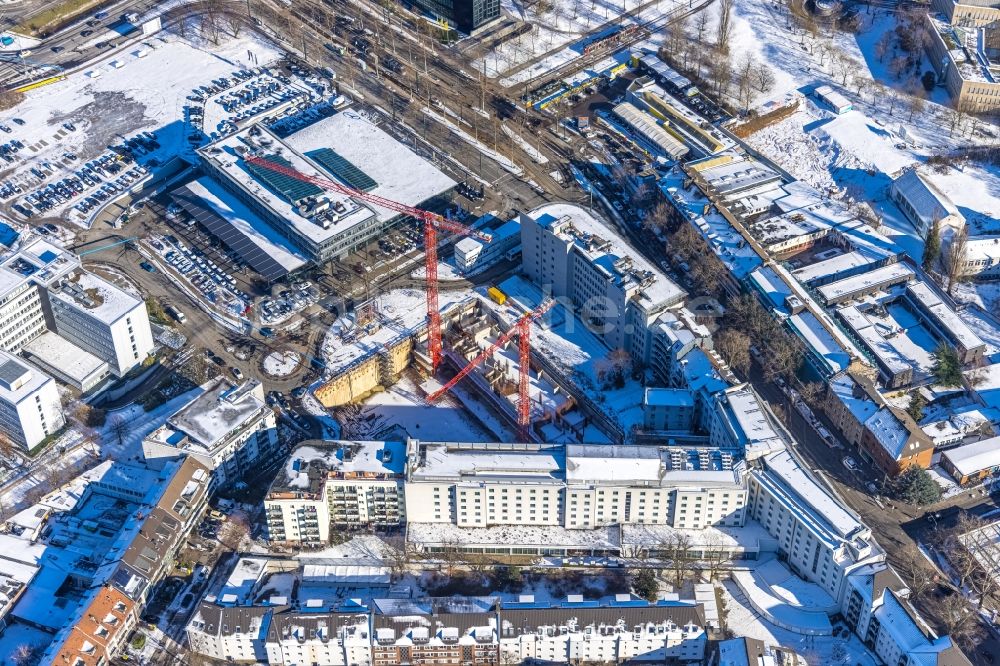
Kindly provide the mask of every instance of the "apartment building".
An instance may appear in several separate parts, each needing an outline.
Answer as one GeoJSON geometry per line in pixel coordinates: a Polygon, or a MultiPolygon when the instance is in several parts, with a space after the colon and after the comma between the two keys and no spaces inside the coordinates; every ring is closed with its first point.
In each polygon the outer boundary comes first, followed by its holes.
{"type": "Polygon", "coordinates": [[[737,452],[748,457],[782,449],[785,445],[775,429],[769,411],[750,386],[744,383],[718,392],[712,396],[713,402],[709,424],[710,442],[712,446],[737,452]]]}
{"type": "Polygon", "coordinates": [[[405,614],[377,613],[372,616],[372,666],[395,666],[399,664],[437,664],[445,666],[496,666],[501,663],[498,656],[497,622],[495,613],[470,612],[465,613],[434,612],[427,614],[413,614],[408,606],[405,614]]]}
{"type": "Polygon", "coordinates": [[[275,412],[266,404],[262,384],[256,380],[248,380],[238,386],[223,377],[218,377],[207,386],[205,391],[170,416],[165,423],[147,436],[142,443],[144,457],[151,466],[161,466],[166,461],[189,455],[212,472],[212,491],[252,476],[278,452],[278,442],[275,412]]]}
{"type": "Polygon", "coordinates": [[[57,633],[40,662],[54,666],[97,666],[114,662],[123,650],[127,640],[137,623],[136,603],[115,586],[109,584],[97,588],[75,622],[57,633]]]}
{"type": "Polygon", "coordinates": [[[906,412],[889,406],[883,406],[865,421],[865,428],[858,446],[860,456],[865,462],[874,464],[888,477],[894,477],[912,465],[927,470],[931,465],[934,446],[932,439],[923,432],[906,412]]]}
{"type": "MultiPolygon", "coordinates": [[[[202,601],[186,627],[186,634],[191,651],[220,661],[251,662],[255,663],[268,660],[270,655],[265,646],[265,640],[270,631],[273,615],[284,611],[287,606],[222,606],[210,601],[202,601]]],[[[284,663],[279,660],[269,663],[284,663]]],[[[275,655],[280,655],[280,649],[275,655]]]]}
{"type": "Polygon", "coordinates": [[[25,450],[31,450],[50,435],[58,431],[65,423],[60,399],[55,381],[25,361],[0,350],[0,432],[17,446],[25,450]]]}
{"type": "Polygon", "coordinates": [[[268,538],[274,542],[321,544],[329,542],[331,526],[350,528],[375,527],[394,527],[404,524],[407,515],[403,492],[406,451],[406,444],[398,442],[354,442],[308,441],[296,447],[289,455],[286,463],[272,482],[264,501],[268,538]]]}
{"type": "Polygon", "coordinates": [[[466,237],[459,240],[454,244],[454,254],[455,264],[459,271],[465,274],[482,270],[504,259],[511,259],[520,252],[521,236],[519,219],[512,219],[493,229],[484,230],[492,236],[490,243],[485,243],[470,237],[466,237]]]}
{"type": "Polygon", "coordinates": [[[647,446],[426,443],[410,439],[407,454],[409,466],[405,488],[407,518],[411,523],[452,524],[460,528],[480,528],[505,525],[562,527],[571,530],[584,530],[622,523],[660,524],[695,529],[708,525],[742,525],[746,494],[734,469],[691,469],[688,458],[677,459],[667,447],[647,446]]]}
{"type": "Polygon", "coordinates": [[[352,613],[274,613],[267,628],[264,645],[266,654],[266,662],[272,666],[298,666],[302,664],[322,664],[326,666],[369,666],[373,663],[370,618],[366,612],[352,613]]]}
{"type": "Polygon", "coordinates": [[[639,659],[653,663],[698,664],[704,663],[707,640],[703,608],[699,605],[682,603],[647,606],[630,601],[628,605],[595,607],[582,601],[578,595],[570,595],[570,602],[554,607],[531,603],[504,603],[499,612],[500,635],[499,640],[501,663],[558,663],[577,664],[600,663],[622,663],[632,659],[639,659]]]}
{"type": "Polygon", "coordinates": [[[142,363],[151,352],[154,346],[145,304],[141,299],[119,289],[102,278],[85,271],[77,270],[52,283],[47,291],[49,307],[56,331],[61,336],[107,363],[112,374],[121,377],[142,363]]]}
{"type": "Polygon", "coordinates": [[[611,349],[626,349],[636,361],[646,364],[651,362],[653,329],[660,316],[670,308],[681,303],[686,295],[682,289],[610,231],[610,227],[599,222],[586,210],[571,204],[548,204],[521,216],[522,268],[528,278],[553,297],[568,299],[577,310],[581,319],[589,324],[611,349]]]}
{"type": "Polygon", "coordinates": [[[784,557],[789,568],[798,576],[822,587],[839,603],[843,603],[846,577],[854,568],[867,564],[884,561],[884,553],[872,539],[871,530],[838,499],[806,470],[789,451],[784,450],[762,456],[749,464],[747,473],[748,499],[747,517],[755,520],[776,539],[779,553],[784,557]]]}

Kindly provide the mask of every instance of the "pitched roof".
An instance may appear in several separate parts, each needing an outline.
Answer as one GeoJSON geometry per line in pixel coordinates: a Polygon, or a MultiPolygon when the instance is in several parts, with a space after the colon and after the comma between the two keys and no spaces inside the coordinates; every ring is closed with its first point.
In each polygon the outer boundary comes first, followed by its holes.
{"type": "Polygon", "coordinates": [[[116,588],[109,586],[101,587],[83,610],[76,623],[57,635],[52,661],[53,666],[96,666],[107,662],[113,655],[108,654],[108,646],[126,624],[126,620],[134,608],[134,602],[116,588]]]}

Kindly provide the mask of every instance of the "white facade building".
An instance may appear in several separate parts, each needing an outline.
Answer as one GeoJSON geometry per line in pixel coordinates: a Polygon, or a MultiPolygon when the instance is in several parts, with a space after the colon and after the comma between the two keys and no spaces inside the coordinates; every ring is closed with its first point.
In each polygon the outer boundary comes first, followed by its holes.
{"type": "Polygon", "coordinates": [[[695,417],[695,400],[693,392],[686,389],[656,388],[647,388],[644,393],[643,408],[644,421],[643,425],[646,430],[657,431],[687,431],[692,428],[695,417]]]}
{"type": "Polygon", "coordinates": [[[50,307],[56,333],[107,363],[113,375],[121,377],[143,362],[153,349],[154,345],[145,304],[141,299],[125,292],[96,275],[79,270],[50,285],[48,293],[50,307]]]}
{"type": "Polygon", "coordinates": [[[519,252],[521,243],[520,221],[513,218],[495,229],[488,230],[492,238],[488,244],[470,237],[463,238],[455,243],[454,248],[455,265],[461,273],[467,273],[484,269],[503,259],[511,259],[519,252]]]}
{"type": "Polygon", "coordinates": [[[264,501],[268,538],[275,542],[322,544],[329,542],[331,525],[346,527],[395,527],[404,523],[406,515],[403,487],[406,446],[399,442],[335,442],[311,441],[302,443],[293,450],[271,485],[264,501]]]}
{"type": "Polygon", "coordinates": [[[502,608],[499,613],[500,623],[500,663],[617,663],[639,656],[656,663],[703,663],[707,639],[703,626],[705,622],[701,606],[690,604],[666,606],[594,607],[577,607],[571,602],[556,608],[502,608]]]}
{"type": "Polygon", "coordinates": [[[652,353],[652,330],[660,315],[683,301],[686,295],[684,291],[620,239],[612,235],[610,226],[602,224],[583,208],[569,204],[548,204],[521,216],[522,269],[528,278],[553,297],[569,299],[583,320],[588,323],[611,349],[625,349],[637,362],[650,364],[652,353]]]}
{"type": "Polygon", "coordinates": [[[270,666],[298,666],[308,664],[321,664],[325,666],[369,666],[372,662],[372,648],[368,613],[335,614],[331,613],[278,613],[273,616],[266,633],[265,646],[267,662],[270,666]]]}
{"type": "Polygon", "coordinates": [[[263,388],[259,381],[249,380],[238,386],[220,376],[206,387],[205,391],[169,417],[166,423],[148,435],[143,441],[143,453],[146,460],[154,465],[183,456],[191,456],[211,470],[213,475],[212,485],[213,489],[239,480],[252,473],[274,453],[278,445],[275,412],[265,404],[263,388]]]}
{"type": "Polygon", "coordinates": [[[224,607],[207,600],[202,602],[186,627],[188,643],[192,652],[222,661],[249,662],[259,662],[267,659],[268,654],[265,648],[265,638],[273,609],[269,607],[257,606],[246,606],[224,607]]]}
{"type": "Polygon", "coordinates": [[[961,213],[949,198],[934,185],[923,177],[914,169],[909,169],[891,183],[890,190],[890,197],[901,209],[922,237],[926,237],[936,219],[942,228],[948,226],[959,228],[965,225],[965,220],[961,213]]]}
{"type": "Polygon", "coordinates": [[[0,350],[0,431],[15,444],[26,450],[32,449],[50,435],[58,431],[65,424],[62,407],[55,381],[26,362],[0,350]]]}

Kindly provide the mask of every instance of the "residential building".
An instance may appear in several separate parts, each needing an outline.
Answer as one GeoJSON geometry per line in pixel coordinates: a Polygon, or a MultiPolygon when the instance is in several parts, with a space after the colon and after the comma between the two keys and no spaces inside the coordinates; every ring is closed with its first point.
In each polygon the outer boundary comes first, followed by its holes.
{"type": "Polygon", "coordinates": [[[784,450],[759,457],[748,465],[747,482],[748,486],[747,517],[756,520],[777,540],[779,553],[793,573],[822,587],[834,600],[841,601],[844,597],[846,575],[859,565],[884,560],[884,554],[872,538],[871,530],[836,497],[805,469],[789,451],[784,450]]]}
{"type": "Polygon", "coordinates": [[[747,455],[764,453],[784,448],[783,441],[774,428],[771,414],[766,406],[758,397],[749,384],[744,383],[713,394],[713,408],[709,427],[710,441],[713,446],[747,455]]]}
{"type": "Polygon", "coordinates": [[[127,640],[137,623],[136,603],[114,585],[105,585],[96,589],[75,622],[58,632],[42,658],[41,663],[57,666],[101,666],[113,662],[123,650],[127,640]]]}
{"type": "MultiPolygon", "coordinates": [[[[186,627],[186,633],[191,651],[220,661],[250,662],[255,663],[268,660],[271,654],[266,648],[266,639],[271,630],[274,614],[285,610],[286,606],[223,606],[207,600],[201,602],[186,627]]],[[[271,664],[286,663],[281,661],[270,661],[271,664]]],[[[316,659],[300,663],[315,663],[316,659]]],[[[278,649],[276,656],[281,655],[278,649]]],[[[331,661],[326,663],[339,663],[331,661]]]]}
{"type": "Polygon", "coordinates": [[[553,297],[568,299],[578,311],[580,318],[591,326],[611,349],[625,349],[637,363],[651,363],[653,330],[661,315],[684,300],[685,292],[610,231],[611,227],[600,223],[584,209],[572,204],[547,204],[521,216],[522,268],[527,277],[553,297]]]}
{"type": "Polygon", "coordinates": [[[972,236],[966,241],[966,249],[963,266],[963,274],[972,278],[984,280],[990,280],[1000,278],[1000,236],[996,235],[972,236]]]}
{"type": "Polygon", "coordinates": [[[499,665],[497,624],[496,613],[456,613],[436,612],[426,615],[409,612],[403,615],[377,613],[372,616],[372,666],[393,666],[410,663],[414,664],[431,663],[447,666],[495,666],[499,665]]]}
{"type": "Polygon", "coordinates": [[[300,444],[289,455],[287,461],[272,482],[264,501],[268,538],[274,542],[321,544],[329,542],[331,526],[346,528],[397,527],[405,523],[406,511],[403,486],[406,463],[406,444],[399,442],[342,442],[308,441],[300,444]]]}
{"type": "Polygon", "coordinates": [[[707,641],[703,609],[700,605],[680,603],[657,605],[626,604],[596,607],[571,594],[568,602],[555,607],[539,607],[533,603],[504,603],[499,612],[501,663],[619,663],[638,658],[655,663],[688,664],[704,664],[707,641]]]}
{"type": "Polygon", "coordinates": [[[461,273],[466,274],[480,271],[505,259],[512,259],[520,252],[521,240],[520,219],[512,219],[493,229],[483,230],[491,235],[491,239],[487,244],[472,237],[466,237],[459,240],[454,244],[454,256],[456,266],[461,273]]]}
{"type": "Polygon", "coordinates": [[[827,398],[823,403],[822,408],[847,443],[858,448],[866,431],[866,423],[879,409],[884,402],[871,381],[864,377],[856,377],[846,372],[830,379],[827,384],[827,398]]]}
{"type": "Polygon", "coordinates": [[[1000,437],[993,437],[942,451],[940,465],[961,485],[974,485],[1000,471],[1000,437]]]}
{"type": "Polygon", "coordinates": [[[931,182],[923,177],[915,167],[907,170],[893,181],[889,189],[890,197],[900,208],[922,238],[926,238],[934,222],[938,222],[942,229],[947,226],[959,229],[965,225],[965,219],[952,201],[931,182]]]}
{"type": "Polygon", "coordinates": [[[491,24],[500,18],[501,14],[499,0],[417,0],[416,5],[459,31],[470,35],[491,24]]]}
{"type": "Polygon", "coordinates": [[[671,431],[682,432],[691,430],[694,424],[695,414],[695,399],[692,391],[685,389],[657,388],[646,388],[644,393],[643,406],[644,421],[643,426],[646,431],[671,431]]]}
{"type": "Polygon", "coordinates": [[[121,377],[142,363],[153,350],[154,344],[144,301],[122,290],[94,274],[81,270],[77,270],[52,283],[47,290],[48,304],[56,332],[62,337],[105,362],[114,376],[121,377]]]}
{"type": "Polygon", "coordinates": [[[212,472],[212,490],[252,477],[278,452],[278,442],[275,412],[266,404],[262,384],[253,378],[237,386],[223,377],[218,377],[205,386],[205,390],[169,417],[164,424],[148,435],[142,443],[144,457],[152,466],[161,466],[165,461],[190,456],[212,472]]]}
{"type": "Polygon", "coordinates": [[[373,642],[370,633],[370,617],[368,613],[309,613],[274,612],[267,627],[265,640],[266,662],[271,666],[298,666],[304,664],[322,664],[326,666],[360,666],[373,664],[373,642]]]}
{"type": "Polygon", "coordinates": [[[859,446],[860,457],[867,463],[875,464],[886,476],[892,478],[911,466],[927,469],[931,466],[934,444],[905,411],[887,406],[883,406],[865,421],[865,427],[859,446]]]}
{"type": "Polygon", "coordinates": [[[17,446],[25,450],[30,450],[39,444],[47,437],[57,432],[65,423],[60,399],[55,381],[25,361],[0,350],[0,433],[17,446]]]}

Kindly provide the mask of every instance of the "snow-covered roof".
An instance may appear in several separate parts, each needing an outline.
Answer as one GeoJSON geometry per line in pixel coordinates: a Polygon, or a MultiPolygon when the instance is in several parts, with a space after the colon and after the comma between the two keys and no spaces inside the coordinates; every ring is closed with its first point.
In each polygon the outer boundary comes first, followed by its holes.
{"type": "Polygon", "coordinates": [[[783,441],[773,427],[765,407],[757,395],[747,383],[716,394],[717,408],[724,419],[720,421],[728,427],[731,437],[744,449],[753,447],[764,450],[769,450],[783,447],[783,441]]]}
{"type": "Polygon", "coordinates": [[[488,476],[513,479],[530,480],[534,482],[557,481],[563,478],[565,469],[565,452],[563,447],[554,445],[507,444],[437,443],[421,442],[418,449],[419,453],[414,465],[409,474],[410,479],[415,480],[442,478],[472,478],[488,476]]]}
{"type": "Polygon", "coordinates": [[[893,181],[891,188],[896,195],[905,198],[909,203],[916,216],[925,223],[931,223],[935,218],[942,219],[952,216],[965,220],[951,200],[932,183],[924,179],[915,168],[906,170],[903,174],[893,181]]]}
{"type": "Polygon", "coordinates": [[[837,314],[846,325],[851,329],[869,351],[874,354],[890,374],[902,373],[917,364],[917,359],[907,358],[897,347],[895,337],[890,340],[886,336],[895,336],[898,329],[888,327],[881,322],[877,325],[870,320],[868,316],[853,305],[849,305],[837,310],[837,314]]]}
{"type": "MultiPolygon", "coordinates": [[[[285,143],[298,152],[305,153],[322,148],[328,148],[355,165],[374,180],[377,185],[369,192],[406,205],[416,206],[454,187],[456,183],[439,169],[354,110],[347,109],[312,124],[286,137],[285,143]]],[[[372,205],[380,219],[388,219],[396,216],[397,212],[372,205]]]]}
{"type": "Polygon", "coordinates": [[[744,525],[739,527],[721,526],[708,526],[698,529],[689,529],[675,528],[668,525],[636,524],[621,524],[621,538],[623,546],[638,546],[654,548],[659,545],[670,543],[673,537],[682,536],[694,548],[704,547],[718,549],[740,549],[752,553],[759,552],[762,542],[766,543],[771,537],[765,528],[754,520],[748,519],[744,525]]]}
{"type": "Polygon", "coordinates": [[[31,396],[47,383],[53,381],[50,377],[23,359],[12,355],[0,349],[0,400],[10,405],[15,405],[31,396]]]}
{"type": "Polygon", "coordinates": [[[430,523],[408,522],[407,527],[407,538],[410,542],[427,546],[461,543],[467,546],[485,545],[494,547],[499,544],[515,545],[519,547],[557,547],[620,550],[620,529],[616,526],[608,526],[589,529],[571,529],[550,525],[539,526],[525,525],[503,525],[481,528],[465,528],[449,523],[430,523]]]}
{"type": "Polygon", "coordinates": [[[961,476],[973,476],[984,470],[990,470],[1000,466],[1000,436],[968,444],[944,451],[942,455],[961,476]]]}
{"type": "Polygon", "coordinates": [[[888,591],[883,596],[883,603],[875,609],[873,614],[879,621],[880,627],[891,635],[895,644],[899,647],[902,653],[910,653],[928,644],[928,638],[900,602],[894,592],[888,591]]]}
{"type": "Polygon", "coordinates": [[[635,131],[640,133],[649,143],[658,148],[665,156],[676,160],[684,157],[689,151],[686,145],[667,129],[659,125],[654,117],[642,111],[629,102],[624,102],[614,107],[613,112],[623,120],[635,131]]]}
{"type": "Polygon", "coordinates": [[[644,405],[648,407],[694,407],[695,403],[693,393],[689,390],[683,389],[661,388],[646,388],[644,394],[644,405]]]}
{"type": "Polygon", "coordinates": [[[771,493],[820,540],[829,546],[834,547],[867,530],[863,523],[826,489],[819,485],[818,481],[804,469],[789,451],[784,450],[763,457],[764,467],[760,470],[752,470],[752,474],[770,489],[771,493]]]}
{"type": "Polygon", "coordinates": [[[668,465],[669,451],[655,446],[630,445],[571,444],[566,446],[566,480],[570,483],[622,483],[658,486],[719,486],[736,487],[740,484],[734,470],[670,470],[668,465]]]}
{"type": "Polygon", "coordinates": [[[752,283],[767,299],[772,307],[783,312],[788,312],[786,299],[793,294],[791,287],[785,282],[772,266],[763,266],[750,273],[749,278],[752,283]]]}
{"type": "Polygon", "coordinates": [[[803,284],[809,284],[816,281],[839,277],[856,269],[862,268],[876,262],[879,258],[870,256],[866,252],[852,251],[838,255],[800,267],[792,272],[793,276],[803,284]]]}
{"type": "Polygon", "coordinates": [[[359,479],[401,479],[406,466],[406,442],[319,440],[310,440],[297,445],[288,456],[282,470],[272,483],[268,495],[274,498],[287,491],[316,491],[313,485],[331,477],[342,478],[346,475],[359,479]]]}
{"type": "Polygon", "coordinates": [[[917,303],[936,320],[936,323],[958,344],[968,351],[986,346],[983,341],[956,312],[939,297],[929,285],[922,281],[907,284],[906,291],[913,301],[917,303]]]}
{"type": "Polygon", "coordinates": [[[636,290],[633,298],[648,311],[658,307],[673,305],[681,301],[686,296],[685,291],[654,266],[640,253],[632,249],[618,234],[612,225],[600,222],[587,210],[573,204],[555,203],[541,206],[531,211],[528,216],[541,226],[566,241],[570,242],[578,253],[587,259],[625,292],[636,290]]]}
{"type": "Polygon", "coordinates": [[[38,358],[39,362],[55,369],[81,386],[90,378],[107,371],[107,363],[53,332],[48,331],[35,338],[22,347],[23,352],[38,358]]]}
{"type": "Polygon", "coordinates": [[[894,263],[863,273],[849,277],[818,287],[816,292],[829,304],[836,303],[868,291],[882,289],[888,286],[904,283],[914,277],[914,272],[903,263],[894,263]]]}
{"type": "Polygon", "coordinates": [[[109,326],[138,309],[142,309],[143,316],[145,316],[144,304],[142,300],[92,273],[82,270],[78,270],[64,277],[57,285],[49,288],[49,297],[62,303],[75,310],[83,312],[109,326]]]}
{"type": "Polygon", "coordinates": [[[255,380],[249,380],[238,386],[223,377],[218,377],[199,395],[167,419],[167,425],[186,435],[190,442],[185,442],[185,448],[197,448],[210,452],[215,448],[235,430],[263,411],[266,407],[260,396],[260,383],[255,380]]]}
{"type": "Polygon", "coordinates": [[[845,373],[829,380],[828,384],[830,388],[840,401],[851,413],[859,423],[864,423],[879,410],[879,406],[861,390],[856,381],[845,373]]]}
{"type": "Polygon", "coordinates": [[[29,277],[32,281],[47,286],[57,279],[80,266],[79,257],[55,242],[40,237],[36,237],[16,251],[4,257],[2,267],[11,273],[4,274],[0,281],[3,288],[0,292],[2,294],[15,287],[29,277]]]}
{"type": "Polygon", "coordinates": [[[988,408],[1000,409],[1000,362],[964,373],[971,386],[971,391],[988,408]]]}
{"type": "Polygon", "coordinates": [[[787,318],[788,324],[814,354],[819,359],[825,364],[830,374],[835,374],[847,369],[851,362],[851,351],[857,350],[846,350],[833,336],[812,312],[805,311],[787,318]]]}
{"type": "Polygon", "coordinates": [[[883,407],[866,421],[865,425],[886,452],[894,459],[898,459],[905,453],[904,449],[909,437],[909,433],[901,422],[888,407],[883,407]]]}

